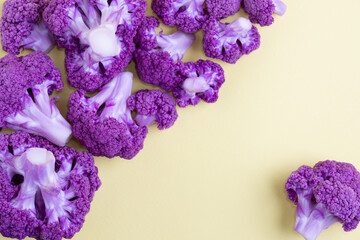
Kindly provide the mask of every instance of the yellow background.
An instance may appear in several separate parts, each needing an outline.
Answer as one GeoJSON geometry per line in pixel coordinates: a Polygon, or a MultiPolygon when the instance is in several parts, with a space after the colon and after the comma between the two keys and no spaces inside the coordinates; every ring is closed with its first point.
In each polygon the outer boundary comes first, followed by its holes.
{"type": "MultiPolygon", "coordinates": [[[[282,17],[277,17],[272,27],[260,28],[262,40],[260,49],[243,58],[235,65],[222,63],[226,73],[226,82],[221,90],[219,102],[212,104],[201,103],[197,106],[179,110],[179,118],[173,128],[160,132],[153,125],[146,140],[144,149],[132,160],[97,158],[96,162],[103,185],[97,193],[83,228],[73,239],[80,240],[226,240],[252,239],[301,240],[301,236],[292,230],[295,220],[295,206],[287,200],[284,185],[289,174],[303,164],[313,165],[318,161],[329,159],[352,162],[360,171],[360,51],[359,16],[360,2],[356,0],[335,1],[331,0],[287,0],[288,12],[282,17]]],[[[319,240],[360,239],[360,229],[347,233],[343,232],[340,224],[335,224],[320,236],[319,240]]],[[[204,57],[202,46],[202,33],[198,32],[196,42],[186,54],[185,61],[193,61],[204,57]]],[[[56,48],[50,55],[62,71],[65,83],[64,51],[56,48]]],[[[61,93],[62,98],[56,102],[64,115],[67,110],[67,101],[72,88],[66,86],[61,93]]],[[[134,91],[143,88],[150,88],[136,77],[134,91]]],[[[84,150],[76,141],[72,140],[69,145],[84,150]]],[[[134,71],[133,62],[127,69],[134,71]]],[[[240,13],[228,20],[244,14],[240,13]]]]}

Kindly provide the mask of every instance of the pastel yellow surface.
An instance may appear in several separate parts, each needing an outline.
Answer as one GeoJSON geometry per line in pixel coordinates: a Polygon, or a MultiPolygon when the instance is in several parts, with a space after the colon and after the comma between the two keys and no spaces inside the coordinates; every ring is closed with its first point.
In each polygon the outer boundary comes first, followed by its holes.
{"type": "MultiPolygon", "coordinates": [[[[360,50],[359,16],[360,0],[335,1],[331,0],[287,0],[288,12],[282,17],[276,17],[273,26],[259,29],[263,40],[260,49],[248,56],[244,56],[236,65],[221,63],[226,73],[226,82],[221,90],[219,102],[212,104],[201,103],[197,106],[179,110],[179,118],[174,127],[162,132],[152,126],[143,150],[132,160],[97,158],[96,162],[103,185],[96,195],[83,228],[73,239],[78,240],[228,240],[251,239],[299,240],[303,238],[293,230],[295,219],[295,206],[287,200],[284,185],[289,174],[303,164],[312,165],[321,160],[331,159],[351,162],[360,170],[360,50]]],[[[320,235],[319,240],[360,239],[360,229],[347,233],[343,231],[340,224],[335,224],[320,235]]],[[[205,57],[202,48],[202,33],[198,32],[195,43],[185,57],[185,61],[193,61],[205,57]]],[[[64,50],[56,48],[50,55],[61,70],[66,83],[66,73],[64,69],[64,50]]],[[[56,102],[65,116],[67,109],[67,100],[73,89],[67,86],[60,93],[61,99],[56,102]]],[[[136,77],[134,91],[143,88],[150,88],[136,77]]],[[[72,140],[69,145],[84,150],[76,141],[72,140]]],[[[134,73],[134,63],[127,68],[134,73]]],[[[148,14],[153,14],[149,7],[148,14]]],[[[239,14],[229,20],[244,14],[239,14]]]]}

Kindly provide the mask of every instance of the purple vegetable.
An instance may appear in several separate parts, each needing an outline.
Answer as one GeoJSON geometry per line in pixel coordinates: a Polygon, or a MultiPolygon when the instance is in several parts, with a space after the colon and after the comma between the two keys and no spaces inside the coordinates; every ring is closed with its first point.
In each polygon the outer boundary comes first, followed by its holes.
{"type": "Polygon", "coordinates": [[[220,88],[225,81],[224,72],[220,65],[209,60],[198,60],[196,63],[190,62],[184,64],[184,67],[180,73],[182,80],[178,85],[173,91],[173,93],[177,102],[180,107],[185,107],[189,105],[197,105],[201,99],[208,103],[213,103],[217,101],[220,88]]]}
{"type": "Polygon", "coordinates": [[[262,26],[267,26],[272,24],[274,20],[273,16],[271,15],[274,13],[281,16],[285,14],[287,7],[281,0],[243,0],[243,6],[246,13],[249,14],[249,18],[252,23],[257,23],[261,25],[262,26]]]}
{"type": "Polygon", "coordinates": [[[55,90],[59,91],[63,86],[61,79],[61,73],[55,66],[50,57],[41,52],[33,52],[26,56],[17,58],[15,55],[8,55],[0,60],[0,127],[26,131],[27,132],[45,137],[50,141],[60,146],[64,146],[71,137],[71,126],[62,116],[54,103],[57,98],[50,99],[49,95],[55,90]]]}
{"type": "Polygon", "coordinates": [[[44,52],[46,53],[51,51],[55,45],[55,41],[53,36],[49,30],[46,27],[41,17],[43,11],[47,4],[47,0],[6,0],[3,5],[0,29],[1,35],[1,41],[3,50],[13,54],[19,54],[21,49],[31,49],[44,52]]]}
{"type": "Polygon", "coordinates": [[[147,17],[143,23],[139,28],[138,32],[134,40],[137,45],[137,49],[134,54],[134,58],[139,76],[144,82],[158,86],[170,92],[178,83],[182,79],[176,79],[175,73],[183,67],[181,61],[185,53],[195,40],[195,36],[193,34],[189,34],[179,31],[176,32],[170,35],[165,35],[161,33],[157,36],[155,28],[159,26],[159,21],[153,17],[147,17]]]}
{"type": "Polygon", "coordinates": [[[239,11],[241,6],[242,0],[206,0],[206,5],[207,13],[211,16],[215,17],[217,19],[222,19],[227,17],[233,15],[239,11]]]}
{"type": "Polygon", "coordinates": [[[146,17],[145,21],[142,24],[139,28],[137,34],[134,39],[137,47],[143,50],[157,53],[158,52],[165,52],[169,53],[171,59],[176,62],[180,61],[188,50],[195,40],[195,35],[182,32],[178,31],[172,34],[168,35],[163,34],[162,31],[158,35],[156,32],[156,28],[159,27],[159,21],[154,17],[146,17]]]}
{"type": "Polygon", "coordinates": [[[193,33],[201,29],[202,25],[206,18],[203,7],[205,0],[153,0],[151,5],[153,10],[163,22],[165,25],[172,26],[176,26],[182,31],[190,33],[193,33]]]}
{"type": "Polygon", "coordinates": [[[184,33],[179,31],[171,35],[156,34],[155,28],[159,26],[158,20],[153,17],[148,17],[139,28],[138,33],[135,38],[135,42],[139,48],[134,53],[134,58],[139,76],[145,82],[162,88],[167,91],[173,92],[179,106],[184,107],[190,104],[195,105],[202,99],[207,102],[215,102],[218,97],[218,91],[225,80],[224,76],[224,72],[220,65],[209,61],[200,60],[196,63],[182,63],[181,61],[187,49],[191,46],[195,39],[193,35],[184,33]]]}
{"type": "Polygon", "coordinates": [[[146,0],[52,0],[44,12],[44,19],[49,28],[54,34],[59,45],[66,48],[66,68],[68,72],[68,79],[71,86],[89,91],[95,91],[108,82],[122,71],[131,61],[133,52],[135,48],[133,41],[136,31],[138,27],[145,17],[146,0]]]}
{"type": "Polygon", "coordinates": [[[67,147],[59,148],[40,137],[32,137],[24,132],[15,132],[10,135],[0,134],[0,233],[5,237],[22,239],[28,237],[40,240],[60,240],[64,238],[72,238],[76,232],[80,231],[90,207],[95,191],[100,187],[101,183],[98,177],[98,171],[94,164],[94,159],[89,153],[83,152],[78,153],[75,149],[67,147]]]}
{"type": "Polygon", "coordinates": [[[214,17],[210,17],[206,22],[203,27],[204,34],[203,43],[204,51],[207,57],[220,59],[226,62],[234,64],[239,60],[242,55],[251,53],[253,51],[259,48],[260,44],[260,36],[256,27],[252,25],[248,19],[240,17],[231,23],[224,24],[218,21],[214,17]]]}
{"type": "Polygon", "coordinates": [[[144,82],[151,84],[155,86],[159,86],[163,89],[167,91],[171,91],[181,80],[175,73],[179,71],[183,66],[182,62],[175,63],[167,52],[155,52],[151,53],[140,49],[137,49],[134,54],[134,60],[136,64],[136,68],[139,76],[144,82]]]}
{"type": "Polygon", "coordinates": [[[288,198],[297,205],[295,230],[304,236],[307,240],[315,240],[321,232],[336,222],[342,223],[344,231],[350,231],[356,228],[360,220],[360,174],[352,164],[333,161],[318,162],[313,168],[306,166],[302,166],[291,174],[286,183],[285,188],[288,194],[288,198]]]}
{"type": "Polygon", "coordinates": [[[69,101],[69,107],[68,118],[73,124],[73,134],[91,153],[97,156],[105,156],[109,158],[117,156],[127,159],[132,159],[143,147],[143,143],[147,134],[147,127],[140,127],[136,125],[131,116],[131,112],[127,105],[127,100],[131,95],[131,91],[133,80],[133,75],[129,72],[123,72],[103,87],[98,94],[90,98],[86,97],[83,89],[72,94],[69,101]]]}
{"type": "Polygon", "coordinates": [[[127,101],[128,106],[131,111],[135,111],[136,113],[135,122],[140,126],[149,126],[156,123],[158,124],[158,129],[162,130],[173,126],[178,117],[176,109],[176,104],[171,95],[160,90],[141,90],[132,95],[127,101]]]}

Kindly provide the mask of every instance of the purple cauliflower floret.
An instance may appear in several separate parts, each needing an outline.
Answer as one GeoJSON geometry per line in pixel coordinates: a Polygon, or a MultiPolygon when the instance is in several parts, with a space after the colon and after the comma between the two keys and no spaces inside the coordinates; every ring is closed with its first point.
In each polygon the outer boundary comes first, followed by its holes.
{"type": "Polygon", "coordinates": [[[136,43],[137,47],[143,50],[153,52],[168,52],[171,58],[176,62],[182,59],[186,52],[191,46],[195,40],[195,35],[178,31],[172,34],[168,35],[163,34],[162,31],[158,35],[156,32],[156,28],[158,28],[160,24],[158,20],[154,17],[146,17],[145,21],[142,24],[139,28],[137,34],[134,39],[135,44],[136,43]]]}
{"type": "Polygon", "coordinates": [[[123,72],[101,88],[99,93],[90,98],[85,96],[86,91],[82,90],[75,92],[70,96],[69,105],[68,118],[73,124],[73,134],[93,155],[100,156],[104,156],[111,158],[118,156],[127,159],[132,159],[143,147],[143,143],[147,134],[147,127],[139,127],[132,118],[130,109],[127,106],[127,99],[131,96],[131,92],[133,80],[133,75],[129,72],[123,72]]]}
{"type": "Polygon", "coordinates": [[[185,107],[189,105],[197,105],[200,101],[200,99],[208,103],[213,103],[217,101],[219,91],[222,85],[225,81],[224,73],[223,69],[220,65],[209,60],[198,60],[196,63],[190,62],[184,64],[184,67],[180,73],[182,81],[178,85],[173,91],[174,96],[177,102],[180,107],[185,107]]]}
{"type": "Polygon", "coordinates": [[[206,16],[204,10],[204,4],[205,0],[153,0],[151,5],[153,10],[157,15],[161,19],[165,25],[172,26],[177,26],[179,30],[189,33],[194,33],[201,29],[202,25],[206,19],[206,16]]]}
{"type": "Polygon", "coordinates": [[[71,48],[80,41],[82,45],[90,45],[90,51],[98,58],[114,56],[121,50],[122,34],[126,34],[133,37],[136,33],[137,28],[145,18],[146,1],[142,0],[50,0],[49,4],[46,8],[43,15],[45,23],[49,26],[49,29],[53,32],[60,47],[71,48]]]}
{"type": "Polygon", "coordinates": [[[95,193],[101,185],[94,159],[91,154],[84,152],[78,152],[74,149],[67,147],[60,148],[40,137],[32,137],[27,133],[19,131],[10,135],[0,134],[0,233],[5,237],[21,239],[29,237],[39,240],[60,240],[64,238],[72,238],[82,227],[95,193]]]}
{"type": "Polygon", "coordinates": [[[3,50],[15,55],[19,54],[21,49],[31,49],[47,53],[51,51],[55,45],[55,41],[51,32],[47,29],[41,16],[45,8],[48,3],[47,0],[6,0],[3,5],[2,15],[0,27],[1,39],[3,50]]]}
{"type": "Polygon", "coordinates": [[[132,111],[136,112],[135,122],[140,126],[149,126],[156,123],[158,124],[158,129],[162,130],[173,126],[178,117],[176,109],[176,104],[171,95],[167,93],[160,90],[140,90],[131,96],[127,101],[128,108],[132,111]]]}
{"type": "Polygon", "coordinates": [[[348,163],[329,161],[318,162],[313,168],[306,166],[302,166],[291,174],[286,183],[285,188],[288,194],[288,198],[297,205],[295,230],[304,236],[308,240],[315,240],[321,232],[336,222],[342,223],[344,231],[350,231],[356,228],[360,220],[360,173],[356,170],[354,166],[348,163]]]}
{"type": "Polygon", "coordinates": [[[137,49],[134,54],[134,58],[139,76],[145,82],[162,88],[170,92],[178,83],[181,79],[176,79],[176,73],[183,67],[181,60],[190,46],[192,45],[195,40],[195,35],[178,31],[170,35],[166,35],[161,32],[157,36],[155,28],[159,27],[159,21],[154,17],[146,17],[146,18],[142,25],[139,27],[138,32],[134,39],[137,46],[137,49]]]}
{"type": "Polygon", "coordinates": [[[57,69],[51,59],[45,53],[37,51],[23,57],[17,57],[11,54],[0,59],[0,128],[11,128],[17,130],[22,130],[32,134],[39,135],[60,146],[64,146],[69,140],[71,136],[71,126],[62,116],[54,103],[57,98],[49,98],[54,89],[58,91],[63,87],[60,70],[57,69]]]}
{"type": "Polygon", "coordinates": [[[165,52],[155,52],[151,53],[140,49],[137,49],[134,54],[134,60],[136,64],[136,68],[139,76],[141,80],[147,83],[155,86],[159,86],[166,91],[170,91],[176,87],[181,79],[176,73],[180,71],[183,66],[182,62],[175,63],[170,57],[169,53],[165,52]]]}
{"type": "Polygon", "coordinates": [[[224,24],[216,20],[213,16],[205,22],[203,29],[204,33],[203,44],[204,51],[207,56],[213,58],[219,59],[226,62],[233,64],[239,60],[241,56],[245,54],[249,54],[253,51],[259,48],[260,44],[260,35],[256,27],[252,25],[248,19],[240,17],[231,23],[224,24]]]}
{"type": "Polygon", "coordinates": [[[250,22],[260,24],[260,26],[268,26],[272,24],[274,20],[273,16],[271,15],[274,13],[281,16],[285,14],[287,7],[285,3],[284,3],[280,0],[243,0],[243,7],[245,11],[249,16],[250,22]]]}
{"type": "Polygon", "coordinates": [[[136,64],[136,68],[141,79],[145,82],[153,85],[158,86],[167,91],[173,92],[179,106],[184,107],[190,104],[195,105],[202,99],[207,102],[215,102],[218,97],[218,93],[219,89],[225,80],[224,76],[224,72],[220,65],[209,61],[200,60],[195,63],[183,63],[181,61],[187,49],[191,46],[195,39],[194,35],[188,34],[178,31],[170,35],[165,35],[160,32],[159,37],[156,33],[155,28],[159,26],[158,20],[153,17],[148,17],[138,29],[138,33],[134,39],[138,47],[134,54],[134,59],[136,64]]]}
{"type": "Polygon", "coordinates": [[[68,79],[71,86],[89,91],[94,91],[110,81],[117,75],[130,63],[135,47],[133,41],[137,28],[145,18],[146,0],[52,0],[43,13],[45,23],[54,34],[59,46],[66,48],[66,53],[65,66],[68,73],[68,79]]]}
{"type": "Polygon", "coordinates": [[[227,17],[233,15],[239,11],[241,6],[242,0],[206,0],[206,7],[208,15],[211,16],[215,17],[217,19],[222,19],[227,17]]]}

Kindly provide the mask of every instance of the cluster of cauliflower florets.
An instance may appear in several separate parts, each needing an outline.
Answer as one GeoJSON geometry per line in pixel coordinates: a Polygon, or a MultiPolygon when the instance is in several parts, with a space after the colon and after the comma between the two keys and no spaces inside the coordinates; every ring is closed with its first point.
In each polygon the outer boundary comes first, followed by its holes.
{"type": "MultiPolygon", "coordinates": [[[[200,100],[210,103],[217,101],[220,88],[225,81],[224,72],[220,65],[210,60],[200,60],[196,62],[182,62],[183,57],[195,40],[195,32],[202,29],[204,33],[203,44],[205,53],[208,57],[220,59],[226,62],[235,63],[241,56],[257,49],[260,44],[260,36],[257,29],[251,22],[258,23],[262,26],[273,23],[273,12],[282,15],[287,8],[280,0],[153,0],[151,5],[153,10],[166,25],[177,26],[179,30],[169,35],[157,32],[160,22],[154,17],[146,17],[145,12],[147,5],[146,0],[7,0],[4,4],[0,28],[3,49],[11,54],[19,54],[22,49],[28,48],[39,52],[20,59],[10,55],[3,59],[3,69],[15,61],[20,69],[25,58],[36,63],[41,56],[41,52],[47,53],[56,45],[65,49],[65,65],[70,86],[81,89],[70,96],[68,118],[72,124],[72,128],[61,116],[47,94],[54,89],[58,90],[62,88],[62,83],[58,76],[49,76],[32,81],[14,77],[13,81],[7,83],[20,94],[10,96],[5,88],[0,105],[7,109],[2,114],[0,127],[8,127],[25,131],[45,137],[54,143],[63,146],[69,140],[71,133],[93,154],[97,156],[132,158],[142,149],[148,126],[157,122],[159,130],[171,127],[177,119],[176,103],[181,107],[198,104],[200,100]],[[165,90],[142,91],[134,94],[131,98],[132,74],[123,72],[131,60],[135,61],[138,74],[144,82],[161,88],[165,90]],[[44,124],[45,118],[41,118],[42,125],[31,123],[39,120],[39,114],[24,109],[35,108],[39,98],[45,99],[52,108],[52,115],[48,119],[48,124],[44,124]],[[221,23],[221,19],[236,13],[242,6],[249,15],[249,20],[241,17],[230,23],[221,23]],[[86,97],[86,92],[100,91],[97,95],[91,98],[86,97]],[[24,99],[34,99],[24,105],[24,99]],[[131,112],[137,113],[136,117],[132,119],[131,112]],[[32,83],[24,86],[24,80],[32,83]],[[52,127],[57,124],[62,127],[52,127]]],[[[13,73],[20,71],[19,69],[7,70],[13,73]]]]}
{"type": "Polygon", "coordinates": [[[178,117],[176,106],[196,105],[202,100],[209,103],[217,102],[220,88],[225,81],[223,67],[210,60],[199,60],[195,62],[182,62],[183,57],[195,40],[194,33],[202,29],[204,33],[203,45],[206,56],[235,64],[240,57],[257,49],[260,44],[260,36],[256,27],[251,23],[257,23],[263,26],[273,23],[273,13],[282,15],[287,7],[279,0],[153,0],[150,6],[165,25],[177,26],[178,31],[169,35],[158,33],[159,19],[145,15],[147,4],[145,0],[5,0],[0,27],[2,49],[10,54],[0,59],[0,128],[9,128],[17,130],[11,134],[0,134],[0,232],[3,236],[20,239],[31,237],[40,240],[59,240],[63,238],[72,238],[81,228],[95,192],[101,185],[92,155],[133,159],[142,148],[150,125],[156,124],[160,130],[172,127],[178,117]],[[58,91],[64,88],[60,72],[47,54],[56,46],[65,49],[65,64],[69,84],[78,90],[72,93],[69,100],[69,109],[66,121],[54,103],[56,99],[50,97],[54,90],[58,91]],[[133,74],[124,70],[133,59],[142,81],[158,87],[163,90],[142,90],[132,94],[133,74]],[[80,152],[65,146],[73,134],[90,153],[80,152]],[[242,6],[251,19],[239,18],[231,23],[223,23],[219,21],[238,12],[242,6]],[[25,56],[16,57],[24,49],[31,49],[35,51],[25,56]],[[88,97],[86,92],[96,92],[92,97],[88,97]]]}
{"type": "MultiPolygon", "coordinates": [[[[176,106],[196,105],[202,100],[209,103],[217,102],[220,87],[225,82],[224,71],[220,65],[210,60],[199,60],[195,62],[182,62],[183,57],[195,40],[194,33],[202,29],[204,34],[203,46],[206,56],[235,64],[242,55],[250,53],[260,47],[260,34],[252,23],[266,26],[273,23],[273,13],[284,15],[287,6],[280,0],[153,0],[150,6],[165,25],[176,26],[179,30],[169,35],[156,32],[160,24],[158,18],[145,16],[146,0],[7,0],[4,4],[0,27],[2,46],[9,54],[0,60],[0,128],[10,128],[17,130],[11,134],[0,134],[0,232],[3,236],[20,239],[31,237],[40,240],[59,240],[72,237],[81,229],[95,192],[101,184],[92,155],[133,159],[142,148],[150,125],[156,124],[160,130],[172,127],[178,117],[176,106]],[[67,118],[72,125],[61,115],[50,96],[54,90],[60,90],[63,86],[60,72],[47,54],[56,45],[65,49],[65,64],[70,85],[79,89],[70,96],[67,118]],[[133,74],[124,70],[133,59],[142,81],[161,88],[163,90],[142,90],[132,94],[133,74]],[[73,134],[90,152],[80,152],[65,146],[73,134]],[[249,19],[241,17],[230,23],[222,23],[220,20],[236,13],[241,7],[249,15],[249,19]],[[36,50],[27,56],[16,57],[24,48],[36,50]],[[87,92],[99,91],[89,98],[87,92]]],[[[336,222],[340,222],[346,232],[355,229],[360,221],[360,174],[351,164],[332,161],[318,162],[314,167],[302,166],[291,174],[285,186],[289,199],[297,205],[297,216],[295,229],[308,240],[315,240],[321,232],[336,222]]]]}

